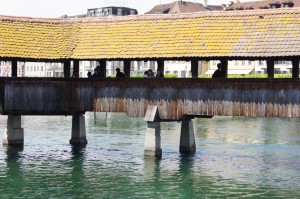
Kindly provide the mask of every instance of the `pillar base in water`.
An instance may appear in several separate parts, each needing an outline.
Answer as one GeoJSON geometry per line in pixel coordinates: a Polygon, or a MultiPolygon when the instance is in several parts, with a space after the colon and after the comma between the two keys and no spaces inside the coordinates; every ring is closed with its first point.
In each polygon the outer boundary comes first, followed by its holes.
{"type": "Polygon", "coordinates": [[[3,145],[23,145],[24,143],[24,131],[22,127],[21,129],[21,116],[19,115],[16,116],[8,115],[7,126],[7,128],[4,133],[3,138],[3,145]]]}
{"type": "Polygon", "coordinates": [[[84,115],[80,114],[74,114],[72,118],[72,133],[71,138],[69,142],[70,144],[77,145],[86,145],[87,143],[86,134],[85,123],[85,119],[84,115]]]}
{"type": "Polygon", "coordinates": [[[162,156],[162,150],[160,149],[153,150],[145,149],[144,152],[144,156],[151,157],[161,158],[162,156]]]}
{"type": "Polygon", "coordinates": [[[86,145],[88,143],[87,139],[70,139],[69,143],[73,145],[86,145]]]}
{"type": "Polygon", "coordinates": [[[161,158],[162,156],[161,143],[160,130],[161,132],[160,126],[160,122],[147,122],[147,130],[145,138],[145,145],[144,152],[144,156],[150,157],[161,158]]]}
{"type": "Polygon", "coordinates": [[[195,153],[196,149],[194,133],[193,122],[190,120],[183,120],[181,126],[180,146],[179,149],[180,153],[187,154],[191,154],[195,153]]]}

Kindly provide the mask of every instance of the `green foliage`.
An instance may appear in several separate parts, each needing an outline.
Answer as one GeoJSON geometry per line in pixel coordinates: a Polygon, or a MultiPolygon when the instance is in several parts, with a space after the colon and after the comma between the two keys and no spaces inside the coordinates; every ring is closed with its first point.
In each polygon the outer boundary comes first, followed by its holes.
{"type": "Polygon", "coordinates": [[[164,77],[167,78],[177,78],[179,76],[176,74],[165,74],[164,77]]]}
{"type": "Polygon", "coordinates": [[[135,74],[131,75],[131,78],[144,78],[144,75],[142,74],[135,74]]]}

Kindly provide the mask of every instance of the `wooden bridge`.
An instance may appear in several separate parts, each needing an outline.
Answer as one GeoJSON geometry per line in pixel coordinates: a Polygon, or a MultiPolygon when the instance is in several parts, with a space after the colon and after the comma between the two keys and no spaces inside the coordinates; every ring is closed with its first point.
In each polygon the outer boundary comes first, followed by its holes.
{"type": "Polygon", "coordinates": [[[277,117],[300,118],[300,80],[286,79],[204,79],[197,78],[181,79],[155,78],[151,79],[135,78],[116,78],[70,79],[60,78],[56,79],[50,78],[1,78],[1,115],[8,115],[8,129],[4,143],[11,144],[24,144],[24,135],[21,126],[21,115],[69,115],[73,116],[72,125],[72,135],[70,143],[77,144],[83,144],[87,143],[86,137],[84,113],[88,111],[101,112],[124,112],[130,117],[144,118],[148,123],[148,129],[146,135],[145,155],[161,156],[160,141],[160,122],[175,121],[182,121],[180,151],[188,153],[195,151],[194,134],[192,119],[196,117],[229,116],[264,117],[277,117]]]}
{"type": "Polygon", "coordinates": [[[64,19],[39,19],[19,17],[0,16],[0,60],[12,62],[11,78],[0,78],[0,113],[8,116],[7,130],[4,134],[3,144],[24,144],[24,134],[21,124],[21,115],[72,115],[72,134],[70,143],[87,144],[84,116],[85,111],[125,112],[129,117],[143,117],[148,123],[145,141],[145,155],[161,157],[160,138],[160,122],[173,121],[182,121],[180,145],[180,152],[191,153],[195,151],[195,143],[192,119],[196,117],[211,117],[215,115],[257,117],[277,117],[300,118],[300,83],[299,79],[300,41],[300,8],[285,8],[287,9],[252,10],[192,13],[173,15],[147,15],[120,17],[64,19]],[[192,78],[188,79],[118,79],[110,78],[88,79],[70,79],[71,71],[78,71],[81,60],[98,62],[104,71],[106,70],[106,61],[123,61],[125,74],[130,77],[130,61],[157,61],[157,68],[164,72],[164,60],[182,60],[191,62],[192,78]],[[266,61],[268,78],[264,79],[227,79],[228,60],[257,60],[266,61]],[[64,78],[32,78],[18,77],[18,65],[20,61],[60,62],[64,64],[64,78]],[[220,60],[224,77],[219,79],[198,79],[199,62],[211,60],[220,60]],[[283,60],[291,61],[293,66],[291,79],[274,79],[274,62],[283,60]]]}

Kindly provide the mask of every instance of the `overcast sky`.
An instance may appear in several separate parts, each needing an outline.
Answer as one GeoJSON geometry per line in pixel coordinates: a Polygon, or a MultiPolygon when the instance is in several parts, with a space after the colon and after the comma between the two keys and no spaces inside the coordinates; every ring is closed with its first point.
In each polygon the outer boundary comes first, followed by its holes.
{"type": "MultiPolygon", "coordinates": [[[[153,8],[155,5],[173,2],[174,0],[0,0],[0,15],[20,16],[39,17],[59,17],[65,14],[70,15],[77,15],[86,13],[87,9],[92,8],[96,8],[106,6],[121,6],[133,8],[138,10],[139,14],[143,14],[153,8]]],[[[229,0],[208,0],[208,5],[219,5],[224,4],[229,2],[229,0]]],[[[188,0],[194,2],[203,3],[203,0],[188,0]]],[[[248,0],[241,0],[244,1],[250,1],[248,0]]]]}

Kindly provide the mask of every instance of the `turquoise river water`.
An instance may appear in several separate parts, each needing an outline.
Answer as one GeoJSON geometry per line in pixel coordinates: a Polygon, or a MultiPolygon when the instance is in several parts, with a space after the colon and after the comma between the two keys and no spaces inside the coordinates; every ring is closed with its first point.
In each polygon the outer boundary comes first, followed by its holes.
{"type": "MultiPolygon", "coordinates": [[[[125,114],[115,113],[86,113],[86,124],[88,145],[84,147],[73,147],[68,143],[71,136],[71,117],[57,116],[22,116],[22,125],[25,134],[24,147],[7,147],[0,144],[0,198],[53,198],[118,198],[122,199],[141,198],[182,198],[186,199],[199,198],[300,198],[300,119],[222,117],[215,117],[211,119],[194,119],[194,125],[197,151],[194,155],[184,156],[179,153],[180,123],[175,122],[163,123],[161,135],[162,149],[162,159],[145,158],[143,154],[145,133],[147,125],[143,119],[129,118],[125,114]]],[[[3,133],[6,127],[7,116],[0,116],[0,140],[2,141],[3,133]]]]}

